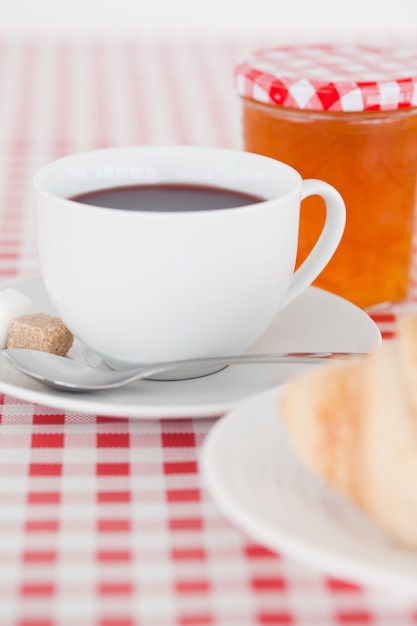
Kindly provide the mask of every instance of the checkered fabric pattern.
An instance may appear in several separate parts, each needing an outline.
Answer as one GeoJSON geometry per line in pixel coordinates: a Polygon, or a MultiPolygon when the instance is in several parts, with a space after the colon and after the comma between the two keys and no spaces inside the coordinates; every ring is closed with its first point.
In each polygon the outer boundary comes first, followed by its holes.
{"type": "MultiPolygon", "coordinates": [[[[199,455],[205,436],[217,418],[207,419],[141,421],[67,413],[0,395],[0,626],[409,626],[417,624],[417,601],[326,577],[285,556],[274,554],[244,535],[223,517],[202,486],[199,471],[199,455]]],[[[233,147],[240,146],[240,107],[233,85],[233,69],[237,58],[254,47],[257,42],[215,44],[115,42],[0,42],[0,275],[2,279],[38,273],[31,176],[40,165],[67,153],[106,146],[140,143],[189,143],[233,147]]],[[[397,309],[384,309],[373,313],[386,339],[394,334],[397,309]]]]}
{"type": "Polygon", "coordinates": [[[379,48],[360,45],[317,45],[276,47],[259,50],[251,54],[236,66],[235,76],[237,91],[242,96],[264,103],[299,109],[322,111],[344,111],[393,110],[417,105],[417,53],[415,49],[388,48],[379,48]]]}

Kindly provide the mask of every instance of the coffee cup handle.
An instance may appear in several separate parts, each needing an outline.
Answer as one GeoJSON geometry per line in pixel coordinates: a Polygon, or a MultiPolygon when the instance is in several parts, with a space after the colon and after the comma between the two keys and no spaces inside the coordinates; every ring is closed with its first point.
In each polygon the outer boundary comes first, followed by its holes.
{"type": "Polygon", "coordinates": [[[336,250],[343,235],[346,219],[346,211],[344,202],[338,191],[329,184],[317,179],[307,179],[302,181],[301,200],[312,195],[317,195],[323,198],[326,208],[326,218],[324,226],[316,243],[308,256],[294,274],[282,306],[286,306],[306,289],[317,277],[329,262],[336,250]]]}

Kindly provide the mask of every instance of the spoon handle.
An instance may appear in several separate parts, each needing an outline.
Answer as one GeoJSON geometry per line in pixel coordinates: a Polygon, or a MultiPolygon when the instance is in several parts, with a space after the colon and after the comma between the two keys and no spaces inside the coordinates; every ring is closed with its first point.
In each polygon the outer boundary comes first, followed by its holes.
{"type": "Polygon", "coordinates": [[[114,383],[114,387],[118,386],[146,378],[151,378],[161,374],[204,368],[209,368],[214,367],[220,369],[228,365],[239,364],[312,364],[331,359],[344,359],[363,356],[367,353],[338,352],[332,351],[322,352],[295,352],[277,353],[251,354],[216,357],[208,357],[150,364],[150,365],[136,370],[132,370],[132,375],[124,378],[123,383],[114,383]]]}

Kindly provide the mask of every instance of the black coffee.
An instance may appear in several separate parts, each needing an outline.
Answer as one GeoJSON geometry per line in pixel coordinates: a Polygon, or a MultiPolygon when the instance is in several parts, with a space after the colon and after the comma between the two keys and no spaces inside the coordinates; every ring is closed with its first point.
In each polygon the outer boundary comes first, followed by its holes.
{"type": "Polygon", "coordinates": [[[265,199],[255,195],[243,193],[233,190],[212,186],[166,183],[168,184],[144,185],[136,185],[97,190],[77,195],[69,199],[85,204],[107,208],[141,211],[168,212],[221,209],[239,207],[260,202],[265,199]]]}

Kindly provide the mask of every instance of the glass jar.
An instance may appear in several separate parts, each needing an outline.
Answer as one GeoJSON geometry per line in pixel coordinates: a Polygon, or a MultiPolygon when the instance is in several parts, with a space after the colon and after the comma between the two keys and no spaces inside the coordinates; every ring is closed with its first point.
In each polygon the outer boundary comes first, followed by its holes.
{"type": "MultiPolygon", "coordinates": [[[[285,162],[297,169],[304,178],[319,178],[333,185],[341,194],[346,204],[347,218],[345,233],[333,258],[314,284],[348,299],[364,308],[380,303],[399,301],[407,296],[410,284],[413,225],[416,202],[417,168],[417,105],[417,51],[349,46],[317,46],[276,48],[258,52],[236,68],[236,84],[243,101],[243,134],[245,150],[260,153],[285,162]]],[[[324,219],[324,207],[321,199],[314,197],[305,200],[302,205],[297,265],[305,258],[319,235],[324,219]]]]}

